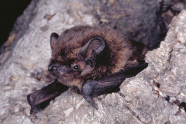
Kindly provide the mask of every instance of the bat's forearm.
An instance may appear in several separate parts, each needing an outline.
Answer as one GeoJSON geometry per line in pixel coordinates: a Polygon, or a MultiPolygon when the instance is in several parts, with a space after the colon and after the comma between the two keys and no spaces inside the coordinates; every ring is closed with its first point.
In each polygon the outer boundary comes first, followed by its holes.
{"type": "Polygon", "coordinates": [[[121,82],[127,78],[128,78],[132,77],[136,75],[141,71],[146,68],[148,64],[144,62],[142,63],[141,63],[137,66],[123,70],[117,73],[112,74],[102,78],[95,80],[89,81],[84,83],[82,89],[82,93],[84,97],[93,107],[97,109],[98,107],[94,102],[92,98],[100,95],[109,93],[114,92],[119,90],[119,85],[120,87],[121,82]]]}
{"type": "Polygon", "coordinates": [[[140,72],[147,67],[148,64],[144,62],[143,62],[138,65],[134,67],[123,70],[121,70],[121,71],[107,76],[102,78],[97,79],[96,81],[100,83],[110,82],[121,81],[126,80],[124,79],[129,78],[135,76],[140,72]]]}

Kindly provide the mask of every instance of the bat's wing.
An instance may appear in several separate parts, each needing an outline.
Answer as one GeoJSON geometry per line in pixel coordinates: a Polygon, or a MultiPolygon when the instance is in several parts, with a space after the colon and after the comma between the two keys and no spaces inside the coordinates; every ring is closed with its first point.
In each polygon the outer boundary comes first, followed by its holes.
{"type": "Polygon", "coordinates": [[[30,114],[36,113],[39,110],[41,110],[47,107],[49,104],[51,100],[56,99],[54,98],[58,96],[62,93],[65,92],[68,88],[68,87],[62,84],[56,80],[54,82],[43,88],[34,92],[34,93],[29,94],[27,97],[28,103],[29,103],[31,107],[30,114]]]}
{"type": "Polygon", "coordinates": [[[139,62],[139,65],[135,66],[136,67],[129,68],[113,74],[107,76],[99,79],[85,82],[84,83],[82,87],[82,92],[83,96],[85,99],[87,101],[95,108],[97,109],[98,107],[93,100],[93,98],[100,95],[109,93],[117,91],[119,91],[119,87],[123,80],[126,80],[124,79],[132,77],[136,75],[148,66],[148,64],[144,62],[139,62]]]}

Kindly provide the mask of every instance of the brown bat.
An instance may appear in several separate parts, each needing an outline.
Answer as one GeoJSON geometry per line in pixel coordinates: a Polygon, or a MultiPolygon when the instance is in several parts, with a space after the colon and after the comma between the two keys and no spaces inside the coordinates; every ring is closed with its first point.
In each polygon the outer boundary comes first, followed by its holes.
{"type": "Polygon", "coordinates": [[[52,33],[50,39],[50,43],[52,51],[52,55],[50,63],[48,67],[50,74],[54,76],[56,80],[52,83],[45,87],[35,92],[28,95],[27,99],[31,107],[30,114],[34,113],[40,109],[44,108],[48,105],[50,101],[64,92],[70,87],[77,87],[82,94],[86,101],[88,101],[93,107],[97,109],[98,107],[93,100],[93,98],[100,95],[118,91],[120,86],[121,82],[127,78],[134,76],[147,67],[147,63],[145,63],[144,58],[148,50],[146,46],[139,42],[134,41],[127,39],[124,35],[113,29],[104,27],[77,26],[66,30],[59,36],[57,33],[52,33]]]}

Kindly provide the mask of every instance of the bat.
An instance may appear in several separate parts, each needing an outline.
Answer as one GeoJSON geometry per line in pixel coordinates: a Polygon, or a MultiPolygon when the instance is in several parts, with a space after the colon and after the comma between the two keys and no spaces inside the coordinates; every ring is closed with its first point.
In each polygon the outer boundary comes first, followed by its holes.
{"type": "Polygon", "coordinates": [[[55,77],[55,81],[47,86],[28,95],[27,100],[31,107],[31,114],[35,113],[40,110],[44,109],[49,103],[53,99],[70,88],[77,87],[84,98],[88,102],[95,108],[98,109],[98,107],[93,100],[93,98],[103,94],[106,94],[114,92],[119,91],[119,87],[122,81],[126,79],[134,76],[147,67],[148,65],[144,60],[146,54],[148,49],[144,44],[129,39],[119,32],[111,28],[94,26],[95,27],[87,26],[76,26],[71,28],[64,31],[60,36],[56,33],[52,33],[50,37],[50,44],[52,52],[52,56],[48,68],[48,70],[51,75],[55,77]]]}

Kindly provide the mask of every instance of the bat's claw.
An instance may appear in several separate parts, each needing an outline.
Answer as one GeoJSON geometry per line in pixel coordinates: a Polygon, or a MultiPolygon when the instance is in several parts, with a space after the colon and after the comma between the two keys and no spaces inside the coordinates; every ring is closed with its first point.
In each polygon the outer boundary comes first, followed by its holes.
{"type": "Polygon", "coordinates": [[[85,100],[91,104],[95,109],[98,109],[98,105],[94,102],[93,98],[89,96],[84,96],[85,100]]]}

